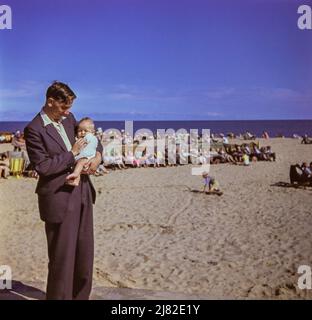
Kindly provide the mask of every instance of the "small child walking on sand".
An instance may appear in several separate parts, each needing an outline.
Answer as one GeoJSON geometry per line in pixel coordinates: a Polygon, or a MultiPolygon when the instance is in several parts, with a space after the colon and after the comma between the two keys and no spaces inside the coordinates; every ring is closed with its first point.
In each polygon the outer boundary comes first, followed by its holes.
{"type": "Polygon", "coordinates": [[[223,194],[220,190],[219,188],[219,184],[217,180],[213,177],[211,175],[210,177],[208,172],[204,172],[203,171],[202,176],[204,180],[204,184],[203,193],[210,194],[216,194],[220,196],[223,194]],[[208,186],[208,191],[206,191],[206,189],[208,186]]]}

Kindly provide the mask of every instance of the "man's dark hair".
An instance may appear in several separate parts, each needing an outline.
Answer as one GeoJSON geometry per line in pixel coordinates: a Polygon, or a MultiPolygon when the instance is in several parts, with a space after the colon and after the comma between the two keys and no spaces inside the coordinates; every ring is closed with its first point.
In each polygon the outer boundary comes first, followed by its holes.
{"type": "Polygon", "coordinates": [[[75,93],[70,89],[70,87],[66,84],[58,81],[54,81],[51,86],[47,89],[46,95],[46,99],[51,98],[52,98],[61,102],[67,102],[76,98],[76,97],[75,93]]]}

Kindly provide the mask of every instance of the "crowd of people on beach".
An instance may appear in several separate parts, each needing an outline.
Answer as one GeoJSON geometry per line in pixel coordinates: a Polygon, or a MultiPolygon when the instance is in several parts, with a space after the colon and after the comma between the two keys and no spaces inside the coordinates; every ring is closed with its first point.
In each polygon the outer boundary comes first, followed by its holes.
{"type": "Polygon", "coordinates": [[[242,163],[246,165],[250,165],[250,161],[276,161],[276,153],[272,151],[271,146],[264,146],[260,148],[258,143],[252,142],[248,144],[244,142],[242,145],[236,144],[223,144],[223,147],[212,150],[211,148],[210,154],[211,158],[210,163],[212,164],[225,163],[230,162],[228,163],[238,164],[242,163]]]}
{"type": "MultiPolygon", "coordinates": [[[[200,147],[202,143],[200,135],[194,137],[187,133],[176,134],[170,133],[165,136],[168,143],[162,150],[157,149],[157,146],[153,144],[150,150],[148,146],[148,138],[143,144],[142,141],[144,135],[136,137],[138,140],[132,140],[131,136],[123,131],[115,136],[113,131],[108,135],[104,136],[101,130],[96,133],[104,148],[103,157],[103,164],[100,169],[100,172],[107,173],[107,167],[113,170],[118,169],[125,169],[129,167],[137,168],[142,167],[161,167],[182,165],[191,163],[199,165],[227,163],[248,165],[253,161],[276,161],[276,153],[272,151],[270,146],[259,147],[259,142],[252,142],[240,144],[231,144],[228,138],[224,136],[216,136],[212,134],[210,137],[210,152],[200,147]],[[185,141],[189,145],[199,145],[199,150],[192,150],[192,148],[185,147],[185,141]],[[118,141],[122,143],[114,145],[113,141],[118,141]],[[169,147],[170,141],[174,149],[169,147]],[[127,145],[132,146],[127,149],[127,145]]],[[[156,140],[157,136],[149,136],[150,140],[156,140]]]]}
{"type": "MultiPolygon", "coordinates": [[[[260,161],[276,161],[276,153],[272,151],[271,146],[259,146],[259,142],[253,140],[257,137],[248,131],[238,137],[232,133],[225,134],[210,134],[210,151],[208,152],[200,148],[201,144],[201,136],[194,137],[186,132],[178,133],[166,131],[165,137],[167,144],[164,148],[158,149],[156,143],[149,147],[149,140],[157,141],[157,135],[146,135],[142,133],[138,135],[133,139],[131,135],[123,130],[113,130],[105,134],[100,127],[93,133],[103,145],[103,161],[96,172],[96,176],[104,175],[112,170],[120,170],[129,168],[152,167],[162,167],[183,165],[191,163],[196,165],[229,163],[232,164],[249,166],[251,162],[260,161]],[[200,147],[198,151],[191,150],[189,146],[192,142],[200,147]],[[250,141],[244,141],[240,144],[236,143],[231,143],[231,139],[252,140],[250,141]],[[170,141],[173,148],[169,147],[170,141]]],[[[22,174],[31,177],[39,177],[36,173],[30,166],[25,144],[23,133],[17,130],[9,139],[6,132],[5,143],[9,140],[13,147],[13,151],[8,151],[0,154],[0,177],[7,178],[11,174],[15,175],[15,171],[19,171],[18,176],[22,174]],[[19,163],[14,165],[9,159],[23,158],[19,163]]],[[[269,139],[268,133],[264,131],[261,138],[269,139]]],[[[309,137],[305,135],[302,143],[309,143],[309,137]]]]}
{"type": "Polygon", "coordinates": [[[7,179],[11,175],[18,177],[25,175],[29,177],[38,177],[35,171],[31,169],[29,160],[26,148],[26,145],[23,132],[17,131],[9,139],[9,135],[6,136],[6,140],[9,140],[13,148],[13,150],[9,150],[0,154],[0,178],[7,179]]]}

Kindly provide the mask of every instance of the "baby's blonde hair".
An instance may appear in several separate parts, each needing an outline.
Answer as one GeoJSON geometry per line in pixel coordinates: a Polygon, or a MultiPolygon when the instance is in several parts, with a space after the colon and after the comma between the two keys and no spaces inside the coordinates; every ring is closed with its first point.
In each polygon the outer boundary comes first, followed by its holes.
{"type": "Polygon", "coordinates": [[[78,131],[78,129],[81,123],[85,121],[86,121],[90,122],[93,126],[93,130],[95,131],[95,126],[94,122],[91,118],[87,117],[85,117],[83,118],[77,123],[75,130],[77,135],[78,131]]]}

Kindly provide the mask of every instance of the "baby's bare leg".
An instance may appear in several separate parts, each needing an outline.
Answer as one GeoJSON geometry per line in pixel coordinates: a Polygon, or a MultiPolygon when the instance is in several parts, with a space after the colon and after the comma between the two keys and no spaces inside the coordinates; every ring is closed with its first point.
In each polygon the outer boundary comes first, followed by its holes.
{"type": "Polygon", "coordinates": [[[78,186],[80,181],[80,175],[82,171],[84,166],[88,161],[88,159],[86,158],[81,158],[83,159],[79,159],[78,162],[77,162],[74,170],[73,173],[72,173],[66,177],[66,184],[72,185],[74,186],[78,186]]]}

